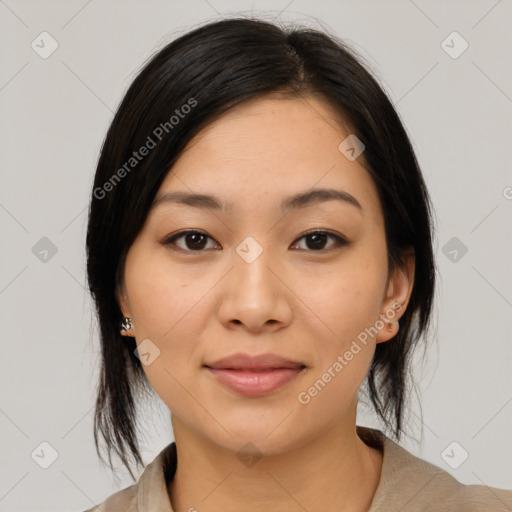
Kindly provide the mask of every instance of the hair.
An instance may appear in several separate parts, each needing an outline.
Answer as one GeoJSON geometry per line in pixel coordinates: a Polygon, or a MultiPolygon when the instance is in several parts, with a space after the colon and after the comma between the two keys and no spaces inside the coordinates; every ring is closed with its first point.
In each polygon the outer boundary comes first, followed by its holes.
{"type": "Polygon", "coordinates": [[[431,202],[411,144],[398,115],[383,89],[362,63],[362,59],[339,38],[310,28],[284,27],[258,19],[236,18],[208,23],[192,30],[166,45],[147,61],[128,89],[116,112],[101,149],[91,196],[86,244],[88,286],[94,302],[100,328],[101,362],[94,422],[94,437],[97,453],[103,462],[98,443],[100,434],[106,445],[110,468],[114,452],[131,474],[130,459],[143,466],[137,438],[137,393],[151,388],[135,352],[135,339],[120,335],[121,312],[116,293],[122,287],[126,254],[143,226],[156,193],[186,144],[199,132],[223,113],[248,100],[277,94],[285,98],[316,96],[326,101],[336,114],[365,145],[364,164],[376,185],[384,216],[389,273],[404,265],[404,250],[412,248],[415,254],[415,277],[408,306],[400,321],[400,330],[391,342],[378,344],[365,382],[372,405],[385,427],[398,440],[404,431],[403,416],[407,399],[412,350],[428,329],[431,321],[436,271],[432,246],[433,227],[431,202]],[[133,153],[143,146],[150,147],[150,140],[156,145],[142,158],[136,158],[133,153]]]}

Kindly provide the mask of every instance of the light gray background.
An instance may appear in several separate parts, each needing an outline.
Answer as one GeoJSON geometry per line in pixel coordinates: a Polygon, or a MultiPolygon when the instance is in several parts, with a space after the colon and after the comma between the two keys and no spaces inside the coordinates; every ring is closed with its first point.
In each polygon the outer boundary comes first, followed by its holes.
{"type": "MultiPolygon", "coordinates": [[[[98,1],[45,2],[0,0],[0,173],[0,223],[1,227],[0,276],[1,351],[0,366],[0,511],[81,511],[131,483],[124,472],[117,487],[110,472],[99,466],[93,444],[92,424],[98,361],[96,328],[91,329],[91,302],[85,290],[85,237],[88,196],[101,143],[117,106],[142,63],[161,45],[200,23],[236,13],[276,16],[283,21],[298,20],[318,28],[324,26],[347,40],[367,58],[391,96],[413,140],[437,211],[436,251],[442,278],[437,299],[438,323],[426,365],[417,364],[417,378],[422,397],[423,427],[417,401],[411,413],[410,436],[402,444],[414,453],[448,471],[463,482],[512,488],[511,281],[511,72],[511,1],[292,1],[98,1]],[[42,469],[30,455],[45,440],[58,452],[58,459],[47,469],[42,469]],[[49,32],[60,46],[45,60],[30,47],[43,30],[49,32]],[[440,43],[456,30],[470,45],[456,60],[447,54],[440,43]],[[470,454],[458,469],[451,468],[441,454],[454,440],[470,454]],[[451,237],[457,237],[469,251],[455,263],[442,252],[451,237]],[[45,236],[58,248],[45,264],[31,250],[45,236]]],[[[167,410],[161,402],[147,409],[148,438],[142,440],[146,464],[173,438],[167,410]]],[[[359,422],[379,426],[364,413],[359,422]]],[[[450,454],[454,460],[462,454],[458,445],[450,454]]],[[[460,49],[460,41],[446,43],[460,49]]]]}

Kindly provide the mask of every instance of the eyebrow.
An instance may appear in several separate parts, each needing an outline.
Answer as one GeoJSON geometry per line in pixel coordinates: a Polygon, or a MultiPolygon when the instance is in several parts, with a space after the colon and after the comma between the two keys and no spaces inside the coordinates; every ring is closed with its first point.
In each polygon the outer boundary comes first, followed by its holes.
{"type": "MultiPolygon", "coordinates": [[[[284,213],[294,210],[310,207],[331,200],[337,200],[353,206],[362,212],[363,208],[357,199],[348,192],[340,190],[325,188],[317,188],[295,194],[284,199],[281,204],[281,211],[284,213]]],[[[232,209],[233,204],[220,200],[217,196],[195,193],[191,193],[184,191],[176,191],[167,193],[156,198],[150,207],[153,209],[160,204],[167,203],[181,204],[199,208],[228,212],[232,209]]]]}

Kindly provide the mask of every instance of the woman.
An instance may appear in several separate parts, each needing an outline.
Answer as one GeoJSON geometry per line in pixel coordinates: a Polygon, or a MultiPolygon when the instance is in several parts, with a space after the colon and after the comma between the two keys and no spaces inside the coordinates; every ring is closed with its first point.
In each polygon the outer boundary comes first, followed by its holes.
{"type": "Polygon", "coordinates": [[[104,142],[94,182],[87,238],[89,287],[96,305],[101,332],[102,370],[96,409],[95,440],[105,439],[110,465],[113,452],[130,470],[130,458],[142,465],[136,433],[136,404],[154,390],[169,408],[175,438],[144,471],[136,484],[115,494],[92,511],[287,511],[510,510],[511,494],[503,489],[463,485],[440,468],[414,457],[379,430],[355,425],[359,394],[366,394],[389,433],[398,441],[405,430],[403,414],[408,397],[410,359],[414,349],[430,326],[436,271],[432,248],[431,204],[412,147],[395,110],[380,86],[342,42],[314,30],[286,30],[259,20],[233,19],[208,24],[180,37],[156,54],[138,75],[121,104],[104,142]]]}

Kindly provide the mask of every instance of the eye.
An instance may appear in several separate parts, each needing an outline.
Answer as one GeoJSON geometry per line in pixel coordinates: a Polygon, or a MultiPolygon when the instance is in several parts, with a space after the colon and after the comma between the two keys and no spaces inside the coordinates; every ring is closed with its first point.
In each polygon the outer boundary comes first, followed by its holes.
{"type": "MultiPolygon", "coordinates": [[[[202,251],[207,245],[207,240],[213,240],[213,239],[201,231],[195,230],[189,230],[185,231],[182,231],[169,237],[162,242],[165,245],[174,245],[180,249],[189,252],[204,252],[202,251]],[[175,242],[182,239],[183,243],[181,245],[175,242]]],[[[220,247],[217,243],[216,247],[220,247]]]]}
{"type": "MultiPolygon", "coordinates": [[[[315,252],[323,251],[324,252],[329,252],[342,246],[346,246],[351,243],[337,234],[327,231],[315,230],[317,231],[311,231],[301,236],[298,240],[306,239],[306,246],[305,250],[311,250],[315,252]],[[325,249],[325,243],[329,238],[335,242],[325,249]]],[[[292,248],[297,245],[296,242],[292,248]]],[[[302,250],[303,248],[298,248],[302,250]]]]}
{"type": "MultiPolygon", "coordinates": [[[[203,249],[217,249],[222,247],[217,243],[213,244],[213,247],[207,247],[209,241],[215,241],[204,232],[197,230],[187,230],[176,233],[165,239],[162,243],[164,245],[172,245],[180,250],[188,252],[204,252],[203,249]]],[[[328,231],[315,230],[304,234],[296,240],[306,239],[306,247],[298,247],[297,241],[290,247],[316,252],[329,252],[342,246],[346,246],[351,243],[339,235],[328,231]],[[330,239],[334,242],[329,247],[325,248],[325,242],[330,239]]]]}

